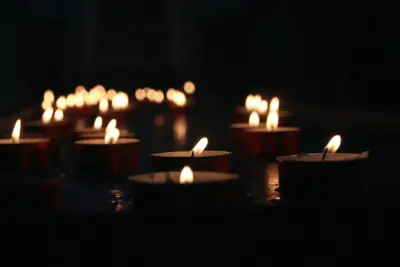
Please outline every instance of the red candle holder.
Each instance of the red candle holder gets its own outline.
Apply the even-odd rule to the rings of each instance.
[[[3,172],[8,172],[12,173],[17,172],[24,172],[28,171],[33,172],[43,172],[47,170],[50,166],[50,158],[51,154],[50,147],[50,140],[43,138],[22,138],[15,142],[10,139],[0,139],[0,167]]]
[[[64,120],[62,121],[53,121],[48,123],[44,123],[40,121],[34,121],[28,122],[24,124],[24,128],[25,132],[29,133],[33,133],[40,134],[48,138],[52,141],[61,141],[67,139],[72,133],[74,126],[73,122],[69,120]]]
[[[265,127],[265,124],[261,124],[255,127],[254,126],[250,126],[249,123],[233,123],[235,124],[231,124],[230,131],[230,138],[232,146],[233,149],[241,151],[245,151],[246,141],[246,131],[253,128],[261,128]]]
[[[229,172],[231,168],[231,157],[232,153],[225,151],[218,151],[204,150],[200,155],[194,156],[191,151],[181,151],[169,152],[155,153],[151,155],[153,169],[157,171],[161,171],[178,170],[182,169],[186,165],[190,165],[193,170],[213,171],[224,172]]]
[[[110,119],[115,119],[118,121],[123,122],[127,120],[127,118],[131,116],[132,115],[135,108],[134,105],[130,104],[126,109],[115,110],[110,107],[110,108],[107,112],[101,113],[98,114],[103,117],[105,119],[112,120]]]
[[[133,191],[133,200],[136,208],[143,209],[149,208],[160,209],[182,209],[205,208],[210,209],[222,207],[230,207],[240,205],[243,194],[241,185],[239,175],[230,173],[193,171],[193,182],[182,184],[179,182],[180,172],[174,172],[162,172],[146,174],[129,177],[129,181],[131,182]]]
[[[85,117],[95,115],[97,111],[97,106],[93,105],[92,106],[74,107],[69,107],[64,111],[66,116],[81,117]]]
[[[270,130],[265,127],[259,127],[255,128],[245,129],[245,148],[247,153],[251,155],[261,155],[268,158],[275,158],[280,155],[287,155],[294,154],[299,152],[300,132],[300,129],[296,127],[279,127],[275,129]]]
[[[103,129],[103,128],[99,130],[92,128],[88,128],[88,131],[84,131],[84,129],[81,131],[76,132],[76,140],[91,139],[100,139],[104,138],[105,134],[105,129]],[[122,138],[132,138],[136,135],[134,133],[130,132],[126,129],[120,129],[120,133],[119,137]]]
[[[368,187],[368,151],[360,154],[350,153],[329,153],[323,161],[323,153],[318,153],[302,154],[278,157],[279,165],[279,185],[280,197],[282,201],[292,204],[299,204],[303,203],[310,204],[319,204],[329,202],[336,203],[340,203],[341,201],[356,200],[364,195]]]
[[[119,138],[116,143],[106,144],[103,137],[102,139],[91,139],[79,140],[75,142],[76,156],[78,171],[83,174],[92,174],[100,176],[122,176],[135,173],[139,168],[139,140],[132,138]]]

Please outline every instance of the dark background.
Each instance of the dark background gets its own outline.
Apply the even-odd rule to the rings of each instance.
[[[145,1],[69,0],[20,0],[3,2],[1,10],[2,28],[0,84],[2,101],[1,116],[30,104],[39,103],[43,90],[50,88],[59,93],[71,91],[79,83],[89,86],[100,83],[109,88],[131,89],[147,85],[160,88],[179,87],[186,80],[190,79],[196,82],[199,94],[224,94],[233,102],[242,102],[245,94],[255,90],[275,93],[289,97],[302,104],[336,106],[359,109],[393,111],[398,109],[397,96],[400,50],[400,40],[395,3],[388,5],[385,0],[376,2],[343,0],[335,1],[310,1],[278,0],[263,1],[247,0],[149,0]],[[12,101],[3,100],[17,95],[20,99]]]

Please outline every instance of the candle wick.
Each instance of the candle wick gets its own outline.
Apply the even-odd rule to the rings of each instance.
[[[328,149],[329,148],[324,148],[322,155],[322,161],[324,161],[327,155]]]
[[[191,157],[194,157],[195,155],[194,150],[192,150]]]

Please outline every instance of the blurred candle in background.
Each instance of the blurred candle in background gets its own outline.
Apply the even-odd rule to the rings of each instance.
[[[182,116],[178,116],[180,117],[175,118],[173,125],[174,141],[176,150],[177,149],[182,147],[186,144],[187,138],[187,122],[186,117]]]

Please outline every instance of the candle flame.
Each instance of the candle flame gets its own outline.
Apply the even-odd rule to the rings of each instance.
[[[108,99],[109,100],[111,101],[117,93],[114,89],[109,89],[106,94],[106,95]]]
[[[93,128],[97,130],[101,129],[103,122],[102,118],[103,117],[100,116],[96,117],[96,118],[94,122]]]
[[[268,109],[268,102],[265,100],[263,100],[259,102],[257,107],[257,111],[262,114],[266,113]]]
[[[52,107],[52,102],[48,101],[49,100],[44,100],[41,105],[42,109],[45,110],[48,108]]]
[[[260,119],[258,113],[254,111],[250,114],[248,124],[249,122],[249,127],[258,127],[260,123]]]
[[[75,94],[87,94],[87,92],[84,86],[80,85],[78,85],[75,89]]]
[[[193,82],[189,81],[185,82],[183,87],[185,92],[190,95],[194,93],[196,89],[196,88]]]
[[[54,110],[52,109],[54,108],[49,108],[45,110],[42,115],[42,121],[44,124],[48,124],[50,122],[53,115]]]
[[[251,94],[250,94],[246,97],[245,106],[246,110],[249,111],[253,111],[255,108],[255,100],[254,98],[255,96]]]
[[[273,111],[269,112],[266,122],[266,126],[267,130],[274,130],[278,128],[279,116],[277,112]]]
[[[54,114],[54,120],[57,121],[62,121],[64,117],[64,114],[62,110],[61,109],[57,109]]]
[[[114,128],[106,132],[104,140],[105,144],[115,144],[118,140],[120,133],[119,129],[118,128]]]
[[[270,112],[277,112],[279,111],[280,101],[278,97],[274,97],[271,99],[270,106]]]
[[[341,137],[340,135],[336,135],[332,137],[326,146],[325,149],[327,149],[327,152],[330,153],[335,153],[337,151],[341,144]]]
[[[155,93],[154,97],[154,101],[158,104],[162,103],[164,100],[164,95],[163,91],[159,90],[158,89]]]
[[[178,91],[176,90],[173,95],[172,100],[173,101],[175,105],[180,106],[180,107],[185,106],[186,102],[186,97],[184,93],[180,91]]]
[[[52,104],[54,102],[55,98],[53,91],[49,89],[50,90],[46,90],[44,93],[43,98],[44,102],[48,102]]]
[[[116,119],[112,119],[108,124],[106,128],[106,132],[116,128],[117,123]]]
[[[85,96],[87,96],[82,93],[83,91],[79,92],[81,93],[77,93],[75,94],[73,100],[74,98],[74,105],[79,108],[82,108],[85,104]]]
[[[169,88],[167,91],[166,95],[168,100],[171,101],[173,101],[175,92],[176,90],[173,88]]]
[[[208,144],[208,138],[206,137],[202,137],[199,142],[192,148],[191,152],[194,153],[194,156],[198,156],[204,151]]]
[[[138,101],[143,101],[146,97],[146,91],[144,89],[138,88],[135,92],[135,96]]]
[[[188,166],[184,166],[180,174],[179,181],[180,184],[191,183],[193,183],[194,177],[193,173],[190,167]]]
[[[65,96],[61,96],[57,99],[56,103],[56,107],[59,109],[65,110],[67,106],[67,101]]]
[[[71,94],[73,93],[69,94],[68,95],[66,99],[66,102],[68,107],[74,107],[75,105],[75,94]]]
[[[99,109],[101,113],[106,113],[108,111],[109,105],[108,98],[104,97],[100,99],[99,104]]]
[[[16,122],[12,132],[11,138],[15,143],[19,141],[20,137],[21,127],[21,119],[18,119]]]
[[[129,103],[129,98],[127,94],[123,92],[119,92],[113,97],[112,101],[112,105],[113,109],[118,110],[126,109],[128,107]]]

